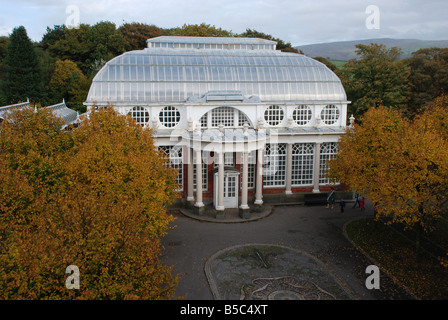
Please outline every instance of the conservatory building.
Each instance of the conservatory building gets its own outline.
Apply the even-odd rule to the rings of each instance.
[[[201,212],[206,204],[211,204],[219,214],[227,208],[239,208],[243,215],[252,207],[274,199],[285,201],[297,201],[305,196],[328,191],[332,184],[325,178],[326,161],[336,155],[338,138],[346,131],[348,101],[340,79],[322,63],[300,54],[279,52],[276,48],[276,42],[262,39],[244,38],[164,37],[148,39],[146,49],[127,52],[107,62],[94,78],[85,104],[89,110],[111,104],[119,113],[132,115],[138,124],[153,128],[156,146],[169,156],[171,166],[178,170],[177,178],[182,199]]]

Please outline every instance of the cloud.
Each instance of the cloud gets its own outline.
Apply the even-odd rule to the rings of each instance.
[[[448,1],[444,0],[419,1],[415,0],[342,0],[228,0],[162,0],[123,0],[2,0],[2,12],[0,18],[0,35],[5,35],[16,26],[24,25],[32,39],[38,41],[45,32],[46,27],[65,23],[68,16],[65,9],[71,5],[78,6],[80,23],[94,24],[106,20],[113,22],[118,26],[126,22],[139,22],[153,24],[165,28],[177,27],[185,24],[199,24],[203,22],[237,33],[244,32],[248,27],[269,34],[295,45],[341,40],[349,40],[382,37],[400,38],[413,37],[424,39],[438,39],[447,38],[448,24],[445,16],[448,11]],[[365,11],[367,6],[373,4],[380,9],[380,30],[367,29],[364,22],[368,16]]]

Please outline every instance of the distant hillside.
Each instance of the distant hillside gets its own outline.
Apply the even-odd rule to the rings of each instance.
[[[367,44],[374,43],[383,44],[389,47],[400,47],[403,52],[403,58],[408,57],[414,52],[422,48],[437,47],[444,48],[448,48],[448,40],[440,40],[428,41],[412,39],[397,39],[384,38],[380,39],[372,39],[349,41],[345,41],[298,46],[294,47],[303,51],[306,56],[313,57],[323,57],[329,60],[338,60],[347,61],[358,57],[355,52],[355,44]]]

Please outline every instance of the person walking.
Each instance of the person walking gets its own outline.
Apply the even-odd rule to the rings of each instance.
[[[334,188],[331,188],[331,191],[328,197],[327,198],[327,208],[329,208],[333,209],[335,197],[335,192]]]
[[[365,208],[365,198],[363,197],[360,199],[360,203],[359,203],[361,211],[363,211]]]
[[[356,193],[355,197],[355,201],[353,207],[353,208],[357,208],[356,207],[357,204],[359,208],[359,193]]]
[[[340,200],[339,206],[340,204],[341,213],[345,212],[344,211],[344,209],[345,205],[346,205],[344,200],[342,200],[344,199]]]

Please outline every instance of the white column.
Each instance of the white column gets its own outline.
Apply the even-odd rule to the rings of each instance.
[[[320,168],[320,154],[321,144],[322,143],[318,142],[315,144],[314,161],[314,165],[313,184],[313,192],[316,193],[320,193],[319,188]]]
[[[264,158],[264,148],[262,148],[257,150],[257,154],[256,173],[256,185],[255,204],[259,205],[263,204],[262,197],[263,177],[263,168],[262,166]]]
[[[286,166],[286,185],[285,194],[292,194],[291,188],[292,172],[292,143],[288,143],[287,146]]]
[[[216,210],[219,211],[223,211],[224,209],[224,202],[223,204],[224,198],[224,154],[223,150],[219,152],[218,153],[218,162],[219,160],[218,167],[218,205],[216,206]]]
[[[194,201],[194,196],[193,192],[194,186],[193,181],[194,183],[193,174],[193,152],[194,152],[192,148],[188,148],[188,155],[189,159],[188,166],[188,182],[187,186],[188,190],[187,195],[187,201],[192,202]]]
[[[243,173],[242,180],[241,203],[240,208],[243,209],[249,209],[248,202],[248,151],[245,149],[243,153],[243,170],[242,175]]]
[[[198,207],[204,207],[203,200],[202,177],[202,154],[200,149],[195,149],[196,155],[196,201],[195,206]]]

